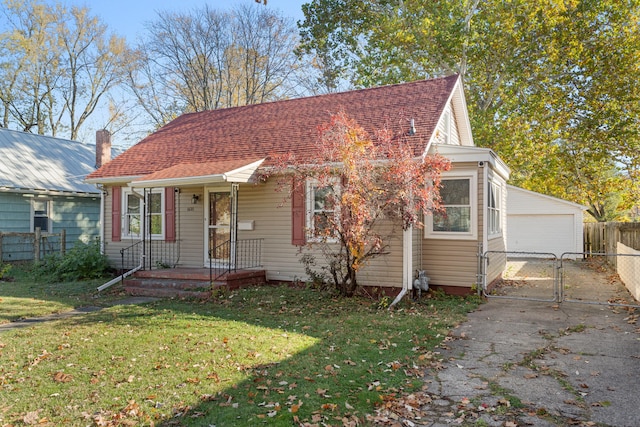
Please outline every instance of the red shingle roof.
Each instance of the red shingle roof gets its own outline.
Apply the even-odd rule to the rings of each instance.
[[[182,115],[147,137],[87,177],[92,180],[152,174],[171,168],[173,174],[186,168],[177,165],[243,161],[249,163],[258,158],[268,158],[275,155],[294,153],[298,159],[314,155],[318,138],[318,127],[328,122],[331,115],[341,110],[370,132],[387,127],[397,134],[409,132],[410,119],[414,119],[416,134],[410,137],[416,155],[422,154],[452,93],[458,79],[457,75],[447,77],[346,92],[194,113]],[[171,176],[172,173],[161,173],[154,176]]]

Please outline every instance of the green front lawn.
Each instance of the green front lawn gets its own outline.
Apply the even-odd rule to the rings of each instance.
[[[366,425],[366,415],[374,413],[376,407],[422,387],[422,371],[437,362],[436,348],[452,327],[463,319],[466,313],[477,306],[478,300],[439,296],[416,303],[404,301],[393,311],[378,308],[378,301],[359,299],[337,299],[315,290],[281,287],[247,288],[208,302],[168,300],[145,305],[108,307],[99,312],[0,333],[0,425],[67,425],[74,426],[157,425],[214,426],[297,425]],[[34,307],[48,307],[57,310],[73,304],[59,296],[50,299],[34,291],[37,297],[28,299]],[[32,290],[39,285],[12,281],[11,299],[15,298],[15,288],[23,285]],[[0,307],[5,311],[6,285],[0,284]]]
[[[0,278],[0,324],[11,322],[25,318],[38,317],[71,310],[77,307],[93,305],[98,306],[104,305],[110,301],[122,297],[116,293],[107,291],[104,295],[98,296],[95,289],[110,278],[85,281],[58,283],[39,283],[34,281],[33,276],[30,270],[35,267],[24,266],[12,267],[4,278]]]

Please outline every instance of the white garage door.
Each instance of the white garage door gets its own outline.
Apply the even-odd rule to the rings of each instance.
[[[565,252],[575,252],[575,238],[574,215],[508,215],[508,220],[507,251],[514,251],[553,253],[558,257]]]

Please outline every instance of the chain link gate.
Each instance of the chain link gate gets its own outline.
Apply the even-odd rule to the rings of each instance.
[[[553,253],[488,251],[482,254],[480,263],[481,291],[483,296],[490,298],[497,298],[527,300],[546,302],[557,302],[559,297],[559,261]],[[506,268],[500,273],[500,266],[506,261]],[[498,275],[495,279],[487,279]]]
[[[640,308],[638,300],[640,296],[640,253],[576,253],[569,252],[561,254],[560,263],[561,267],[560,284],[560,301],[576,303],[634,308]]]
[[[478,275],[480,284],[478,293],[488,298],[527,300],[558,303],[567,302],[636,308],[640,308],[640,304],[637,299],[640,295],[640,254],[563,253],[559,259],[554,253],[527,252],[488,251],[479,254]],[[505,264],[505,268],[500,272],[501,266]]]

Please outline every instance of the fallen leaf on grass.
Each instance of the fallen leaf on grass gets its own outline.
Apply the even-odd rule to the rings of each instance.
[[[60,371],[53,374],[53,379],[55,382],[59,382],[64,383],[69,382],[73,379],[72,375],[66,374]]]
[[[27,425],[33,425],[38,424],[40,419],[39,414],[40,410],[36,410],[36,411],[29,412],[25,414],[22,418],[22,422]]]
[[[321,395],[319,396],[326,397],[324,398],[330,397],[327,393],[328,390],[327,389],[323,389],[320,388],[316,389],[316,394]]]

